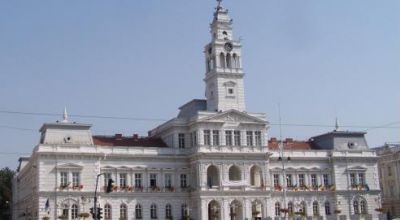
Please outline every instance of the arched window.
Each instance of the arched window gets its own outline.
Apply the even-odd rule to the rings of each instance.
[[[238,63],[238,59],[237,61],[238,58],[235,52],[232,57],[233,64],[233,68],[239,68]]]
[[[188,212],[187,205],[186,204],[182,204],[181,207],[181,217],[182,219],[186,219],[186,217],[188,213],[186,212]]]
[[[69,211],[69,206],[67,204],[63,204],[62,207],[62,216],[67,217],[68,219]]]
[[[358,200],[354,200],[353,203],[354,214],[360,214],[359,209],[359,205]]]
[[[281,203],[277,202],[275,204],[275,216],[280,216],[281,210],[280,204]]]
[[[315,216],[319,216],[319,205],[317,201],[314,201],[313,204],[313,215]]]
[[[111,219],[112,215],[111,214],[111,209],[112,211],[111,206],[112,205],[106,204],[104,207],[104,218],[107,219]]]
[[[225,56],[222,52],[220,55],[220,66],[221,68],[225,68],[226,67],[225,62]]]
[[[232,181],[236,181],[241,180],[241,172],[239,168],[240,167],[238,167],[234,165],[229,168],[229,180]]]
[[[360,203],[360,208],[361,214],[367,214],[367,204],[365,200],[361,200]]]
[[[150,208],[150,215],[151,219],[157,219],[157,206],[154,204],[152,204]]]
[[[301,209],[300,211],[303,213],[305,214],[303,215],[307,215],[307,206],[305,202],[306,201],[302,201],[300,205]]]
[[[74,204],[71,206],[71,219],[77,219],[78,217],[78,211],[79,213],[78,205]]]
[[[263,185],[262,173],[260,168],[257,166],[253,166],[250,170],[250,182],[252,186],[257,186],[259,187]]]
[[[232,68],[231,61],[231,55],[228,53],[226,56],[226,64],[227,68]]]
[[[330,203],[327,201],[326,200],[324,207],[325,205],[325,215],[331,215]]]
[[[207,168],[207,184],[209,188],[212,188],[214,186],[219,186],[219,175],[218,168],[216,166],[212,165]]]
[[[125,204],[121,204],[120,207],[120,220],[127,219],[127,206]]]
[[[263,207],[262,203],[258,200],[256,200],[252,202],[252,216],[253,218],[258,217],[256,218],[261,217],[262,217],[262,213]]]
[[[170,204],[167,204],[165,208],[165,216],[167,219],[171,219],[172,217],[172,208]]]
[[[293,214],[294,213],[293,210],[293,204],[294,203],[290,202],[288,204],[288,212],[289,214]]]
[[[136,204],[135,209],[135,218],[137,219],[141,219],[143,218],[142,211],[142,206],[140,204]]]

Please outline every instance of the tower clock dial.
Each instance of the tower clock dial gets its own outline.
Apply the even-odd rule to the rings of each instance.
[[[224,47],[226,51],[230,52],[231,50],[232,52],[233,46],[231,42],[226,42],[228,43],[225,43]]]

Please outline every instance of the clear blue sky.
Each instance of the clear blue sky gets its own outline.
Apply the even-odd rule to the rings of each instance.
[[[107,1],[97,0],[75,1],[16,1],[0,1],[0,110],[60,113],[60,117],[5,114],[0,112],[0,166],[16,167],[19,153],[30,153],[39,140],[38,130],[42,123],[59,120],[64,107],[72,114],[168,119],[177,115],[177,107],[192,99],[204,97],[204,71],[203,46],[210,41],[209,26],[216,3],[212,0],[129,0]],[[364,126],[377,126],[395,122],[394,128],[371,129],[367,135],[370,146],[375,147],[387,141],[400,141],[400,1],[394,0],[287,1],[283,0],[224,0],[223,5],[230,9],[230,14],[234,21],[234,33],[236,38],[242,37],[246,95],[248,112],[267,112],[268,120],[274,124],[278,122],[278,103],[281,103],[282,123],[332,125],[338,116],[341,125],[362,126],[358,128],[342,128],[353,130],[365,130]],[[127,135],[138,133],[142,135],[161,122],[80,118],[71,118],[75,121],[93,124],[93,133],[98,134],[112,134],[121,132]],[[304,139],[332,130],[332,127],[283,126],[283,136]],[[268,132],[270,137],[279,136],[279,128],[273,124]],[[8,128],[6,126],[29,129],[25,130]]]

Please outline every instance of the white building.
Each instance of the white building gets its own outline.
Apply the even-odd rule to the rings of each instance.
[[[400,218],[400,162],[400,143],[386,143],[385,145],[376,149],[377,154],[379,157],[378,168],[379,166],[379,176],[382,192],[382,201],[384,210],[390,213],[391,216],[395,218]]]
[[[68,121],[66,113],[62,122],[48,123],[42,125],[40,143],[34,148],[30,158],[21,158],[14,184],[13,219],[56,219],[64,216],[68,219],[78,219],[81,213],[88,213],[93,204],[96,175],[103,173],[99,186],[99,204],[104,210],[105,219],[181,219],[188,215],[195,220],[240,220],[266,217],[301,216],[332,218],[378,218],[375,208],[379,207],[379,185],[376,154],[367,147],[363,132],[332,131],[303,142],[286,140],[284,151],[279,151],[277,139],[266,140],[268,125],[265,114],[246,112],[241,53],[241,43],[233,38],[232,23],[227,10],[218,5],[211,26],[212,41],[205,46],[206,71],[204,80],[206,85],[206,99],[192,100],[181,107],[178,116],[151,130],[148,137],[125,137],[119,134],[111,136],[93,136],[88,125]],[[107,178],[112,178],[116,183],[113,192],[106,194],[104,188]]]

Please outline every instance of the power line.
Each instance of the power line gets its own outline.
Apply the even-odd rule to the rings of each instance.
[[[153,118],[149,118],[129,117],[123,117],[111,116],[91,115],[71,114],[70,115],[71,117],[82,118],[90,118],[105,119],[124,120],[143,121],[166,121],[169,119]],[[55,113],[32,112],[13,111],[1,110],[0,110],[0,113],[7,114],[29,115],[38,116],[57,117],[61,117],[61,114]]]
[[[71,114],[70,117],[83,118],[109,119],[112,120],[121,120],[144,121],[154,121],[163,122],[168,121],[167,119],[155,118],[149,118],[131,117],[111,116],[91,115]],[[352,128],[363,129],[367,131],[375,129],[400,129],[400,126],[392,126],[400,123],[400,121],[396,121],[382,125],[374,126],[349,125],[343,125],[339,127],[346,128]],[[311,127],[330,128],[334,128],[334,125],[320,124],[295,123],[294,123],[269,123],[269,125],[275,126],[279,125],[289,127]],[[45,116],[58,117],[61,115],[57,113],[34,112],[12,111],[4,110],[0,110],[0,113],[5,114],[29,115],[36,116]],[[17,130],[30,131],[37,131],[36,129],[16,127],[12,126],[4,125],[0,125],[0,128],[13,129]]]

